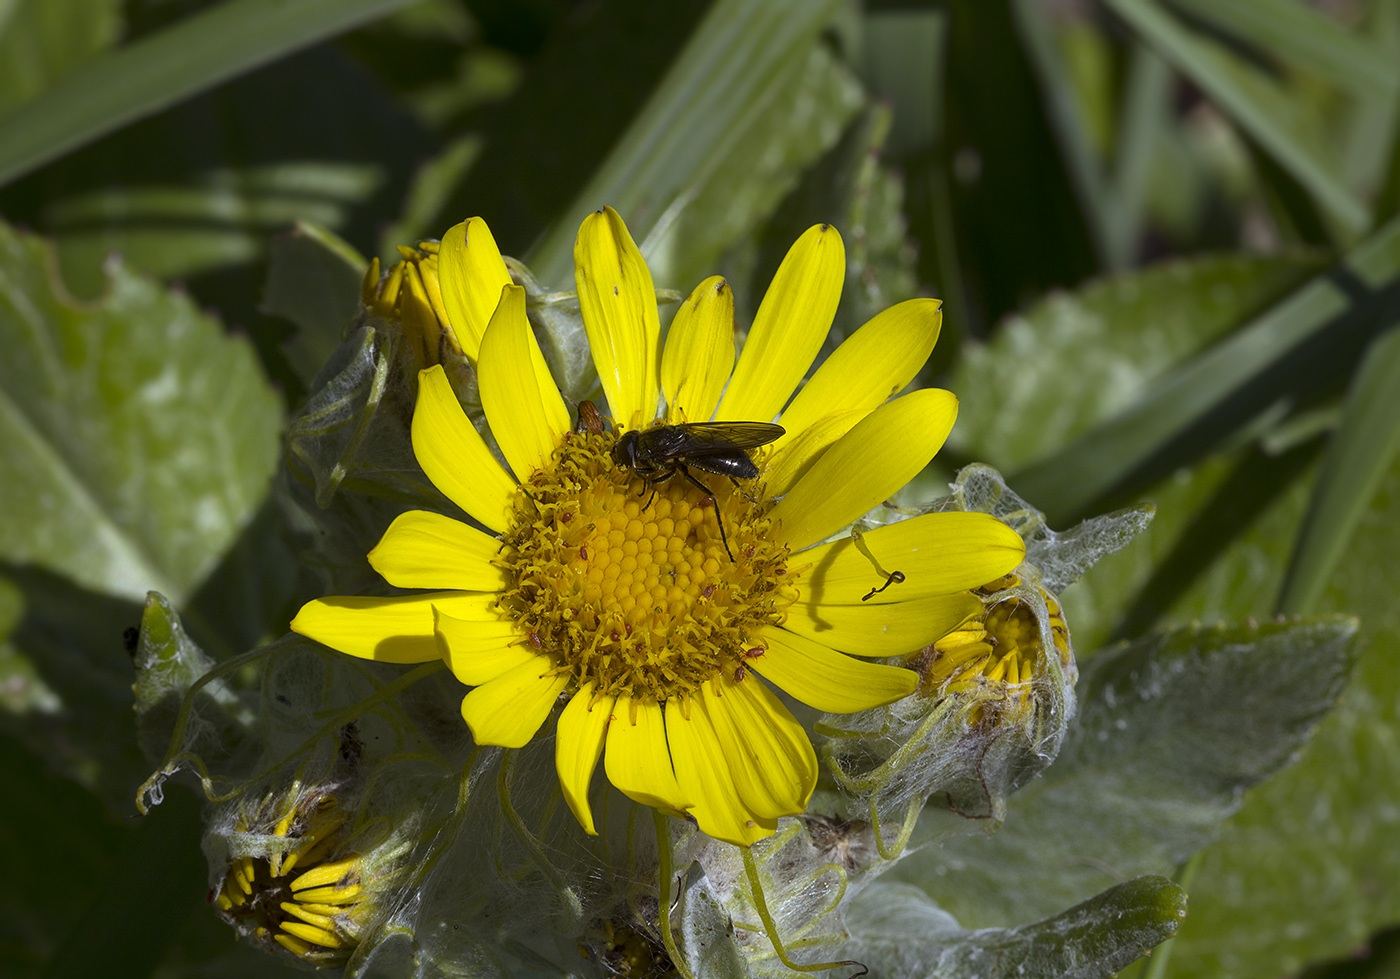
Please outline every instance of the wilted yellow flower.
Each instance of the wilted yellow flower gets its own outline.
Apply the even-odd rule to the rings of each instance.
[[[267,801],[258,813],[241,818],[233,833],[253,837],[270,836],[285,843],[285,849],[275,844],[258,856],[246,855],[231,859],[214,897],[215,907],[241,933],[259,943],[273,942],[300,958],[317,965],[339,964],[354,950],[365,922],[366,906],[363,902],[363,868],[359,854],[337,854],[346,819],[332,794],[291,792]]]
[[[940,639],[910,660],[921,675],[920,691],[930,695],[977,692],[974,722],[991,709],[1005,716],[1021,716],[1033,703],[1034,681],[1043,668],[1043,657],[1053,651],[1065,668],[1072,668],[1074,660],[1070,647],[1068,627],[1057,599],[1043,588],[1036,588],[1046,605],[1050,626],[1049,645],[1031,604],[1013,596],[992,604],[982,613]],[[979,594],[989,596],[1023,584],[1017,575],[1010,574],[976,589]]]

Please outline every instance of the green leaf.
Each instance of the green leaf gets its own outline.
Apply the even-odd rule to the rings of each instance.
[[[960,397],[959,417],[948,447],[1003,469],[1018,467],[1055,451],[1132,404],[1144,387],[1282,296],[1318,267],[1318,258],[1304,253],[1272,257],[1220,256],[1174,261],[1092,283],[1075,293],[1053,295],[1005,322],[987,345],[965,345],[964,356],[948,386]],[[1032,504],[1043,508],[1047,501],[1040,496],[1023,493]],[[1023,479],[1017,491],[1031,488]]]
[[[1346,405],[1321,466],[1310,507],[1299,533],[1277,608],[1282,613],[1310,612],[1346,553],[1346,546],[1392,461],[1400,434],[1400,400],[1394,396],[1400,388],[1400,330],[1395,322],[1381,324],[1389,330],[1374,341],[1352,382]],[[1390,315],[1400,318],[1400,303]]]
[[[1151,0],[1105,0],[1111,9],[1129,23],[1159,54],[1192,81],[1306,188],[1340,225],[1353,235],[1363,231],[1371,221],[1368,211],[1341,179],[1338,166],[1326,153],[1327,142],[1311,128],[1312,121],[1302,115],[1299,101],[1256,69],[1206,41],[1200,40]]]
[[[1275,541],[1287,541],[1295,536],[1309,477],[1314,470],[1321,439],[1314,439],[1279,453],[1256,447],[1204,462],[1145,493],[1170,513],[1150,538],[1135,567],[1126,564],[1107,571],[1102,577],[1086,584],[1117,620],[1112,639],[1136,636],[1169,617],[1171,621],[1231,621],[1269,614],[1278,591],[1286,561]],[[1183,616],[1183,602],[1193,611]]]
[[[32,712],[51,713],[61,708],[61,700],[44,682],[33,662],[21,652],[11,639],[24,618],[25,604],[22,590],[11,580],[0,576],[0,712],[21,717]]]
[[[1206,849],[1192,891],[1193,915],[1179,939],[1173,957],[1173,976],[1216,976],[1227,973],[1247,979],[1297,972],[1304,963],[1349,955],[1374,931],[1400,922],[1400,855],[1392,845],[1395,831],[1394,800],[1400,796],[1400,755],[1395,750],[1395,731],[1400,728],[1400,612],[1393,599],[1400,582],[1400,465],[1392,464],[1349,543],[1319,607],[1359,611],[1367,646],[1337,710],[1322,725],[1296,765],[1251,793],[1241,811],[1225,827],[1218,842]],[[1290,543],[1287,535],[1263,533],[1242,553],[1231,552],[1218,565],[1222,579],[1260,561],[1281,569]],[[1174,610],[1181,617],[1195,615],[1211,599],[1209,582],[1204,582]],[[1293,513],[1300,513],[1304,500],[1299,497]]]
[[[1062,450],[1016,474],[1010,481],[1020,494],[1055,517],[1076,515],[1131,478],[1142,479],[1145,473],[1162,474],[1192,460],[1277,402],[1279,391],[1302,392],[1349,373],[1357,342],[1375,332],[1375,315],[1384,308],[1400,268],[1400,221],[1392,221],[1352,251],[1335,270],[1316,278],[1227,339],[1155,381],[1130,406]]]
[[[276,459],[281,410],[246,341],[228,337],[185,297],[165,291],[115,264],[109,267],[109,292],[98,302],[84,305],[69,298],[55,278],[52,255],[41,241],[0,225],[0,340],[7,352],[0,365],[0,454],[7,477],[0,485],[0,559],[51,570],[90,590],[140,601],[153,588],[182,603],[213,569],[265,495]]]
[[[47,766],[84,786],[107,806],[114,816],[130,815],[135,787],[149,770],[136,739],[135,715],[132,710],[132,666],[125,631],[140,624],[141,606],[129,600],[84,589],[61,577],[32,567],[7,569],[8,578],[24,595],[24,615],[11,637],[14,649],[38,676],[47,695],[41,709],[18,715],[0,714],[0,729],[45,759]]]
[[[60,4],[41,0],[9,0],[0,4],[0,117],[17,105],[37,95],[71,72],[112,46],[118,39],[122,26],[122,5],[120,0],[69,0]]]
[[[130,267],[187,285],[202,305],[217,307],[227,322],[248,330],[272,378],[295,400],[305,388],[280,347],[289,328],[259,313],[256,303],[267,273],[262,265],[272,239],[300,219],[314,222],[367,249],[373,246],[385,211],[432,142],[418,124],[362,69],[334,47],[323,45],[268,67],[124,129],[0,191],[0,212],[54,238],[64,280],[77,297],[92,298],[103,289],[101,268],[108,255],[119,252]],[[288,93],[319,92],[316,98],[288,97]]]
[[[1176,932],[1186,915],[1186,895],[1175,883],[1160,877],[1142,877],[1112,888],[1079,905],[1043,921],[1013,929],[996,928],[965,930],[923,892],[908,884],[880,882],[866,889],[848,910],[846,920],[853,939],[845,952],[883,979],[918,975],[930,979],[960,979],[965,976],[1046,979],[1109,977]]]
[[[356,250],[328,229],[310,222],[298,221],[292,232],[272,240],[262,311],[290,320],[298,329],[287,344],[288,356],[307,386],[332,355],[358,310],[361,284],[369,263]]]
[[[625,217],[635,238],[643,239],[712,177],[739,150],[742,140],[810,59],[812,44],[838,7],[836,0],[720,0],[712,6],[651,98],[573,203],[556,216],[552,231],[526,258],[541,282],[560,286],[572,281],[572,251],[577,230],[585,215],[609,203]]]
[[[245,72],[405,5],[409,0],[228,0],[72,72],[38,98],[28,101],[0,119],[0,186],[79,146]]]
[[[748,979],[751,972],[735,934],[731,919],[715,892],[714,886],[696,862],[680,878],[675,910],[671,912],[671,921],[680,923],[677,939],[691,975],[711,979]]]
[[[997,835],[965,835],[907,858],[891,874],[919,884],[966,927],[1010,926],[1044,917],[1084,900],[1110,885],[1143,874],[1167,874],[1212,838],[1224,820],[1240,806],[1242,792],[1286,764],[1339,694],[1355,657],[1355,620],[1336,617],[1294,623],[1215,629],[1190,628],[1152,636],[1091,658],[1077,689],[1080,706],[1056,764],[1010,799],[1008,816]],[[960,817],[946,812],[924,814],[924,822],[955,820]]]

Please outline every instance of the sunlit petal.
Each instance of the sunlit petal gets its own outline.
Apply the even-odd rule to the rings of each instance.
[[[487,683],[468,692],[461,703],[461,712],[478,744],[517,748],[527,744],[548,718],[558,696],[568,684],[567,677],[548,674],[553,665],[550,656],[537,655]]]
[[[501,541],[458,520],[430,511],[415,510],[404,513],[395,519],[378,544],[367,556],[371,566],[392,585],[403,588],[447,588],[476,591],[499,591],[506,581],[502,568],[494,561],[501,549]]]
[[[880,657],[912,653],[947,634],[968,618],[982,610],[982,603],[974,594],[964,592],[950,595],[941,595],[890,604],[818,605],[800,601],[792,606],[782,628],[851,655]]]
[[[434,632],[434,606],[455,617],[478,621],[500,618],[495,609],[496,595],[445,591],[404,597],[333,596],[306,602],[291,623],[291,630],[344,653],[364,659],[394,663],[421,663],[438,659],[440,655]]]
[[[795,698],[819,710],[832,713],[849,713],[884,705],[909,694],[918,686],[919,676],[912,670],[861,661],[835,651],[824,645],[780,628],[770,627],[761,631],[757,638],[766,651],[749,662],[750,667]]]
[[[863,535],[863,544],[886,573],[900,572],[904,578],[867,599],[872,603],[882,604],[966,590],[991,582],[1019,566],[1025,555],[1025,543],[1011,527],[989,514],[952,511],[926,514],[870,530]],[[802,556],[814,566],[803,575],[804,600],[817,604],[858,604],[873,590],[886,582],[850,537],[809,548]]]
[[[419,373],[419,392],[411,427],[414,453],[425,474],[446,497],[493,531],[504,532],[508,526],[508,509],[517,485],[491,453],[461,407],[442,367],[436,365]]]
[[[525,481],[552,456],[560,437],[571,428],[568,409],[559,393],[526,316],[525,293],[521,286],[506,286],[481,344],[481,360],[478,370],[482,405],[501,450],[519,480]]]
[[[434,624],[439,654],[459,680],[465,684],[475,686],[489,682],[539,655],[539,650],[528,645],[514,622],[502,619],[467,619],[455,617],[434,606]]]
[[[639,803],[678,812],[688,808],[696,802],[682,791],[675,777],[667,744],[663,710],[658,703],[619,696],[614,706],[612,719],[608,726],[606,740],[605,769],[609,781],[628,797]]]
[[[513,282],[489,228],[481,218],[474,217],[453,227],[443,237],[439,253],[438,277],[442,299],[455,335],[463,351],[473,363],[477,360],[482,339],[505,286]]]
[[[810,366],[830,328],[839,301],[845,273],[844,247],[838,231],[826,224],[811,227],[789,250],[767,291],[750,330],[727,391],[716,413],[717,421],[770,421],[778,414]]]
[[[666,728],[677,780],[686,796],[698,800],[689,811],[702,831],[713,838],[745,847],[772,834],[776,828],[776,818],[759,816],[747,809],[740,800],[730,766],[703,701],[699,698],[692,698],[688,717],[678,698],[672,698],[666,704]]]
[[[700,284],[678,309],[667,334],[661,369],[661,385],[672,423],[707,421],[712,417],[734,365],[733,294],[723,277],[713,276]]]
[[[655,417],[658,400],[659,342],[660,331],[654,284],[649,268],[618,213],[608,206],[584,219],[575,246],[575,276],[579,302],[596,369],[614,419],[624,428],[642,427]]]
[[[798,550],[824,539],[888,499],[929,463],[945,440],[956,416],[957,400],[950,392],[927,388],[907,395],[876,409],[822,455],[771,512],[777,528],[776,536]]]
[[[590,682],[582,687],[572,698],[561,714],[557,725],[556,768],[565,799],[578,821],[590,835],[597,835],[588,796],[591,780],[603,751],[605,739],[615,700],[611,695],[593,700],[594,684]]]
[[[882,311],[849,337],[830,356],[803,387],[779,419],[788,432],[778,443],[779,448],[825,417],[835,413],[872,410],[903,390],[917,375],[933,350],[942,322],[939,299],[913,299]]]
[[[816,756],[806,732],[772,692],[755,677],[746,677],[739,683],[723,675],[700,687],[700,697],[717,734],[744,807],[759,817],[772,818],[803,812],[816,784],[817,768]]]

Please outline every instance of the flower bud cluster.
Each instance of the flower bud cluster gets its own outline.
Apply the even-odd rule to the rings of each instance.
[[[853,715],[822,717],[817,729],[827,735],[823,756],[853,808],[876,827],[876,843],[882,855],[892,859],[907,842],[927,799],[963,816],[1001,821],[1008,795],[1054,760],[1074,709],[1074,684],[1078,676],[1068,627],[1057,593],[1097,560],[1127,543],[1151,519],[1151,510],[1135,509],[1096,518],[1061,534],[1048,529],[1042,515],[1009,490],[996,470],[978,464],[961,470],[948,497],[930,510],[970,510],[994,514],[1015,528],[1027,542],[1027,560],[1012,573],[975,589],[983,609],[957,629],[900,663],[918,671],[922,680],[915,694],[887,706]]]

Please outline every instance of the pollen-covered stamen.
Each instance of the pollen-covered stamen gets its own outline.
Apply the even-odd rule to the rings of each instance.
[[[741,667],[755,629],[775,621],[796,596],[785,567],[787,548],[771,542],[761,481],[745,488],[750,500],[722,476],[703,480],[709,495],[679,476],[651,486],[611,461],[612,435],[581,431],[567,435],[549,465],[520,487],[515,503],[513,525],[502,553],[511,581],[500,605],[579,686],[593,680],[598,697],[619,694],[658,701],[687,696],[706,680]],[[732,560],[721,542],[719,519],[723,520]]]

